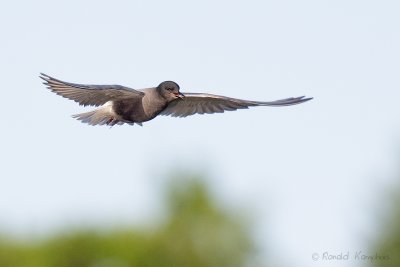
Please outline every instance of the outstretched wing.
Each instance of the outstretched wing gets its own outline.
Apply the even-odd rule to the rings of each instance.
[[[73,100],[81,105],[86,106],[88,105],[93,106],[99,106],[104,104],[109,101],[122,99],[143,97],[144,93],[130,88],[119,85],[88,85],[71,83],[62,81],[49,76],[45,74],[41,73],[39,77],[45,81],[44,84],[47,85],[49,89],[57,94],[69,99]]]
[[[222,113],[225,111],[231,111],[239,109],[246,109],[253,106],[286,106],[299,104],[312,99],[313,98],[306,98],[303,96],[300,97],[283,99],[270,102],[250,101],[209,94],[195,93],[184,93],[185,97],[186,98],[173,100],[161,114],[162,115],[170,115],[174,117],[184,117],[196,114],[201,114]]]

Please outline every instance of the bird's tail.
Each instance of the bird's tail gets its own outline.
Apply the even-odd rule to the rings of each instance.
[[[75,118],[83,123],[87,123],[90,125],[104,125],[113,126],[117,124],[123,124],[124,122],[117,119],[114,112],[113,111],[111,105],[107,105],[95,110],[83,113],[73,115],[72,117]]]

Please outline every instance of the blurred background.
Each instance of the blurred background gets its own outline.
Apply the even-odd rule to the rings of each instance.
[[[0,66],[2,86],[0,157],[0,266],[108,266],[400,266],[400,155],[399,91],[400,51],[400,4],[396,1],[195,1],[59,1],[40,0],[4,2],[0,3]],[[280,108],[260,108],[182,119],[159,117],[142,126],[90,127],[72,119],[70,115],[89,110],[49,92],[38,77],[40,72],[71,82],[94,84],[120,84],[135,88],[153,87],[165,80],[177,81],[183,92],[205,92],[252,100],[271,100],[304,95],[314,97],[312,101],[296,106]]]

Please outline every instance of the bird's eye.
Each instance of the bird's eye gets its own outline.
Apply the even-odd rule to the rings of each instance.
[[[173,91],[173,88],[169,87],[165,88],[169,91]]]

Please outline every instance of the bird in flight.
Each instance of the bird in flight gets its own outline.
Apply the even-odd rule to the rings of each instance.
[[[283,99],[269,102],[251,101],[204,93],[181,93],[179,85],[172,81],[165,81],[155,87],[138,90],[119,85],[93,85],[70,83],[59,80],[45,74],[41,73],[40,78],[44,80],[44,84],[52,91],[59,95],[74,101],[84,106],[101,106],[100,108],[84,113],[74,115],[72,117],[90,125],[106,125],[110,126],[119,125],[126,123],[131,125],[136,124],[142,125],[142,123],[153,119],[159,115],[169,115],[175,117],[185,117],[196,114],[202,114],[221,113],[256,106],[286,106],[299,104],[311,100],[312,98],[299,97]]]

